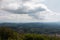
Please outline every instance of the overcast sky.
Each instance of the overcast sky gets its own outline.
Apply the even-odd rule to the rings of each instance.
[[[0,22],[18,22],[16,23],[20,22],[18,23],[23,22],[60,22],[60,17],[59,19],[60,15],[60,7],[59,2],[60,4],[59,0],[1,0],[0,3]]]
[[[56,12],[60,13],[60,0],[47,0],[44,2],[48,7],[49,9],[55,12]]]

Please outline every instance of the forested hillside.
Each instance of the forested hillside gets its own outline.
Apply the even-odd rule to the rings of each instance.
[[[0,27],[0,40],[60,40],[60,37],[59,37],[55,35],[51,36],[53,35],[44,34],[40,34],[30,33],[19,33],[13,29],[12,29],[8,27]]]

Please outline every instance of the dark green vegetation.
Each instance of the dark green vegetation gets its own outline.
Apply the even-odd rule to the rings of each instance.
[[[13,29],[8,27],[0,27],[0,40],[60,40],[60,37],[55,35],[42,34],[29,33],[19,33]]]
[[[0,40],[60,40],[60,35],[59,37],[60,33],[60,24],[58,23],[0,23]],[[57,34],[57,35],[56,36],[56,34]]]

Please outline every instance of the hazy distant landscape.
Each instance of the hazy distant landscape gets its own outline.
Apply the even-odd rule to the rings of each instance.
[[[0,23],[0,27],[7,27],[11,28],[20,33],[20,31],[24,32],[25,33],[31,33],[44,34],[60,34],[60,24],[58,23]]]
[[[0,40],[60,40],[60,35],[59,37],[60,33],[60,24],[58,23],[0,23]]]

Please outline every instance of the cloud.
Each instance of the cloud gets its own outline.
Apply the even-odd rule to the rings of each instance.
[[[53,22],[57,21],[55,22],[60,21],[60,17],[59,19],[60,15],[59,13],[56,13],[48,9],[48,7],[44,4],[41,3],[45,1],[43,0],[2,0],[0,3],[1,7],[0,5],[0,21],[7,22],[51,22],[55,21]],[[4,16],[4,14],[5,14],[5,15]]]
[[[22,3],[16,3],[19,1],[13,0],[1,0],[0,3],[0,8],[7,9],[11,9],[11,10],[15,9],[14,10],[19,8],[17,7],[21,7],[18,5]]]
[[[0,10],[0,22],[14,22],[19,23],[24,22],[22,23],[27,22],[56,22],[60,21],[60,17],[59,19],[60,15],[58,12],[58,14],[54,13],[53,14],[45,11],[46,12],[42,12],[42,14],[39,14],[38,17],[42,18],[39,20],[32,17],[27,14],[18,14],[10,13],[6,11]],[[37,14],[36,13],[36,15],[37,15]],[[42,19],[42,20],[41,21],[41,19]]]
[[[28,2],[29,1],[35,3],[44,2],[46,0],[21,0],[24,2]]]
[[[41,11],[41,12],[44,11],[45,11],[45,9],[40,7],[32,10],[20,9],[16,10],[12,10],[4,9],[4,10],[12,13],[23,14],[32,14],[30,13],[34,14]]]
[[[16,23],[23,22],[35,22],[38,21],[27,14],[15,14],[11,13],[1,10],[0,11],[0,22],[18,22]]]
[[[18,0],[18,1],[15,0],[15,1],[7,1],[7,2],[6,1],[3,1],[5,3],[3,4],[3,8],[2,9],[4,9],[4,10],[12,13],[15,13],[16,14],[17,13],[17,14],[28,14],[29,16],[36,18],[36,19],[40,19],[40,17],[38,17],[38,12],[40,14],[41,12],[48,11],[48,8],[44,4],[41,4],[42,0],[23,0],[22,1],[20,0],[20,1]],[[19,1],[19,2],[18,1]],[[8,4],[7,4],[8,3]],[[37,15],[36,14],[37,14]]]

